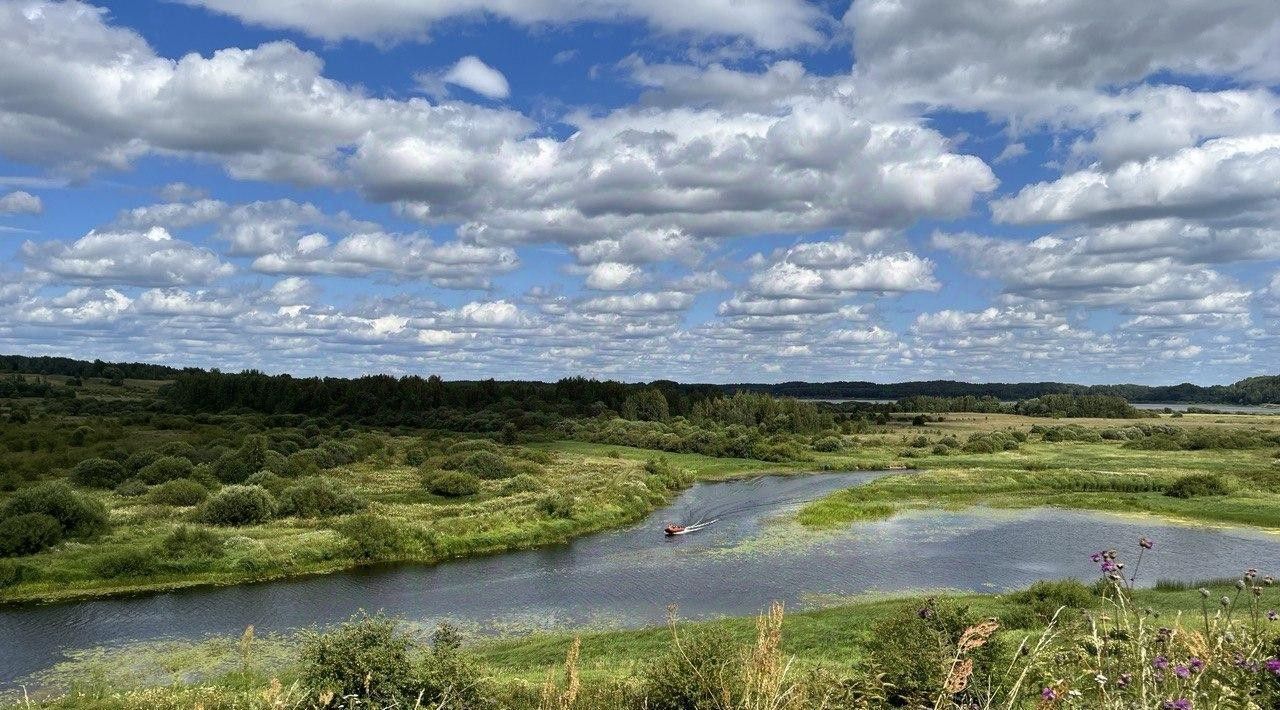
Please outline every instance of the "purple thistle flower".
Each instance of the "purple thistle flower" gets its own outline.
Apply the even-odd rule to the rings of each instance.
[[[1205,661],[1197,657],[1192,657],[1189,662],[1189,665],[1192,670],[1197,672],[1202,671],[1206,664]]]
[[[1267,617],[1269,621],[1275,621],[1280,620],[1280,615],[1274,610],[1269,610],[1267,613]]]
[[[1116,683],[1118,687],[1123,688],[1127,687],[1131,683],[1132,679],[1132,674],[1128,673],[1121,673],[1117,679]]]
[[[1162,655],[1158,655],[1153,661],[1153,665],[1155,669],[1164,670],[1168,668],[1169,662],[1167,658]]]
[[[1273,658],[1266,661],[1265,666],[1266,670],[1280,677],[1280,659]]]
[[[1191,677],[1191,670],[1187,666],[1183,665],[1179,665],[1175,667],[1175,674],[1180,678],[1185,679]]]
[[[1101,562],[1103,556],[1103,552],[1099,551],[1100,552],[1095,552],[1090,555],[1090,560],[1096,563]]]
[[[1153,549],[1154,545],[1154,541],[1144,536],[1140,538],[1138,543],[1140,548],[1147,550]]]
[[[1040,695],[1042,699],[1051,701],[1057,699],[1057,693],[1053,688],[1049,687],[1044,687]]]
[[[1185,698],[1180,698],[1178,699],[1165,701],[1161,707],[1165,710],[1191,710],[1192,706],[1191,701]]]

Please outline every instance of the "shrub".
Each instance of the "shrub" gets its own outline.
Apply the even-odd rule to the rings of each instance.
[[[259,486],[239,485],[232,485],[225,488],[204,503],[200,516],[203,521],[218,525],[244,525],[264,522],[272,518],[276,510],[276,504],[269,492]]]
[[[263,469],[251,475],[245,479],[244,484],[262,487],[274,496],[278,497],[286,488],[290,486],[290,480],[283,477],[271,471]]]
[[[1034,582],[1029,589],[1011,594],[1009,600],[1029,606],[1040,622],[1048,622],[1060,608],[1075,609],[1085,609],[1094,606],[1098,600],[1089,586],[1077,580],[1068,579],[1055,581],[1045,580]]]
[[[198,482],[188,478],[181,478],[162,483],[151,492],[151,498],[154,502],[166,505],[185,507],[197,505],[205,501],[208,496],[208,490]]]
[[[358,617],[325,631],[309,631],[302,635],[299,656],[302,682],[308,687],[331,692],[339,698],[358,697],[380,707],[398,705],[413,694],[413,670],[410,655],[413,644],[411,637],[397,630],[395,622],[381,615]]]
[[[176,456],[162,456],[138,471],[138,476],[147,483],[154,485],[181,478],[186,478],[192,473],[193,465],[189,459]]]
[[[84,446],[88,438],[94,434],[93,430],[86,426],[80,426],[72,432],[68,439],[70,446]]]
[[[843,447],[841,439],[832,436],[824,437],[817,440],[812,444],[812,448],[816,451],[823,452],[835,452],[840,451]]]
[[[160,543],[159,550],[163,556],[172,559],[201,559],[221,556],[224,552],[222,538],[212,531],[204,528],[181,525],[172,530]]]
[[[140,450],[129,456],[124,465],[130,472],[135,473],[163,456],[159,451],[153,450]]]
[[[508,478],[514,476],[516,472],[508,461],[500,455],[487,451],[478,451],[469,455],[457,466],[458,470],[472,475],[478,478],[490,480]]]
[[[424,484],[427,490],[433,494],[448,497],[458,497],[478,494],[480,487],[480,483],[478,478],[473,474],[451,471],[437,471],[425,477]]]
[[[541,512],[549,517],[566,519],[572,517],[573,513],[573,501],[559,492],[554,492],[546,495],[539,499],[538,503],[538,507]]]
[[[309,477],[285,489],[280,496],[280,512],[285,515],[291,515],[301,517],[318,517],[347,514],[356,512],[367,506],[367,502],[331,479],[323,477]]]
[[[78,493],[66,483],[59,481],[51,481],[16,492],[0,508],[0,521],[29,513],[41,513],[58,520],[65,536],[88,536],[104,531],[108,523],[107,509],[101,502],[91,496]]]
[[[414,447],[406,450],[405,455],[405,463],[410,466],[417,467],[422,465],[426,461],[427,457],[426,451],[422,448],[418,447]]]
[[[72,470],[71,477],[74,482],[82,486],[98,488],[112,488],[124,481],[128,476],[126,469],[118,462],[102,458],[91,458],[80,461]]]
[[[379,516],[363,514],[344,519],[334,528],[341,534],[348,539],[352,554],[358,559],[364,561],[391,559],[398,555],[404,547],[399,529],[387,519]]]
[[[141,480],[137,478],[129,478],[117,486],[114,490],[115,494],[122,497],[138,497],[146,494],[148,490],[148,486]]]
[[[506,482],[503,489],[505,493],[510,494],[541,491],[545,487],[544,483],[536,476],[526,473],[521,473]]]
[[[1207,473],[1185,475],[1177,480],[1166,490],[1165,495],[1178,498],[1186,498],[1223,495],[1230,493],[1230,489],[1226,482],[1218,475]]]
[[[126,548],[103,553],[91,562],[91,568],[96,575],[103,578],[141,577],[153,574],[159,571],[159,563],[155,556],[150,550],[134,548]]]
[[[472,708],[491,707],[495,705],[483,692],[481,669],[475,659],[461,650],[461,639],[455,628],[442,623],[433,634],[431,651],[422,658],[414,670],[413,689],[415,697],[421,692],[421,701],[425,706],[445,710],[468,710]]]
[[[60,542],[63,534],[62,526],[57,519],[42,513],[26,513],[0,521],[0,555],[5,557],[27,555],[37,553],[55,545]]]
[[[888,688],[892,706],[932,707],[950,666],[957,643],[964,632],[974,621],[966,609],[929,600],[922,606],[906,606],[894,615],[873,624],[868,644],[868,651],[876,666],[884,675],[883,679]],[[988,684],[994,659],[998,654],[998,644],[993,637],[983,646],[965,655],[975,663],[970,688],[983,688]],[[967,707],[969,703],[959,702],[960,706]]]
[[[21,582],[35,577],[34,569],[30,566],[11,559],[6,559],[0,558],[0,588],[12,586]]]
[[[720,630],[694,634],[681,641],[681,649],[669,649],[641,673],[640,680],[649,710],[717,710],[723,707],[735,707],[731,699],[737,694],[740,652],[730,636]]]
[[[449,446],[447,450],[448,453],[458,453],[483,451],[497,454],[500,450],[497,444],[490,440],[486,439],[466,439],[455,443]]]

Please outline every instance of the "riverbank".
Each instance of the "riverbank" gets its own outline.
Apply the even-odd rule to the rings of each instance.
[[[299,639],[293,636],[258,636],[248,633],[240,637],[219,637],[190,642],[165,641],[130,645],[122,649],[84,652],[42,677],[46,687],[8,692],[5,708],[134,710],[144,708],[275,708],[284,699],[300,702],[314,694],[298,653]],[[916,594],[864,597],[817,609],[787,611],[779,627],[777,652],[791,682],[811,682],[814,677],[861,678],[875,667],[886,647],[876,637],[900,618],[923,618],[926,609],[968,620],[995,619],[999,624],[991,641],[1004,656],[1025,643],[1035,645],[1051,622],[1058,630],[1054,634],[1078,633],[1083,617],[1116,615],[1114,605],[1083,584],[1038,584],[1030,590],[1000,594]],[[759,632],[759,618],[747,616],[621,631],[571,630],[465,643],[461,652],[472,681],[485,689],[485,707],[533,708],[548,678],[562,678],[566,656],[574,658],[572,675],[581,686],[583,708],[618,707],[602,701],[620,684],[642,695],[659,668],[673,656],[675,644],[717,649],[753,647]],[[1215,601],[1221,596],[1243,603],[1233,582],[1223,581],[1135,590],[1127,600],[1127,608],[1136,609],[1153,624],[1174,630],[1166,633],[1196,635],[1201,625],[1201,594],[1196,588],[1202,585]],[[1055,671],[1070,678],[1073,661],[1062,659]],[[1275,605],[1274,590],[1264,589],[1262,603]],[[1215,629],[1225,615],[1213,610]],[[681,671],[696,680],[694,665]]]
[[[513,488],[507,480],[484,481],[478,494],[451,499],[424,491],[416,465],[403,464],[401,451],[415,440],[392,440],[389,455],[344,467],[334,472],[370,504],[361,514],[386,521],[395,534],[398,548],[380,550],[377,558],[367,558],[338,522],[290,517],[234,528],[234,536],[222,534],[228,552],[200,560],[201,568],[172,573],[122,570],[122,575],[101,574],[104,559],[161,546],[166,533],[194,514],[192,507],[157,506],[147,501],[103,494],[110,511],[113,532],[91,544],[71,543],[22,559],[30,579],[0,588],[0,604],[49,603],[298,578],[342,571],[369,564],[433,564],[448,560],[561,544],[578,537],[631,524],[667,503],[691,481],[789,469],[770,463],[564,442],[528,447],[540,461],[540,475],[525,489]],[[664,459],[661,475],[647,469],[646,464]]]

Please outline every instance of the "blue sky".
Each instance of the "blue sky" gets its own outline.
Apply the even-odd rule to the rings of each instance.
[[[0,351],[319,374],[437,373],[450,378],[587,376],[719,382],[848,379],[1067,380],[1085,382],[1222,382],[1278,370],[1280,301],[1280,14],[1269,0],[1232,0],[1213,11],[1192,0],[1124,4],[1069,0],[1041,7],[1008,0],[807,2],[803,0],[639,0],[268,2],[241,0],[91,3],[0,0]]]

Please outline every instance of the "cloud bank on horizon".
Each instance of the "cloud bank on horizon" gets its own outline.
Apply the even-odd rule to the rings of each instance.
[[[585,376],[715,382],[850,379],[1070,380],[1088,382],[1222,382],[1280,369],[1280,18],[1274,0],[1055,1],[801,0],[541,0],[451,0],[103,2],[0,0],[0,351],[321,374],[438,373],[448,378]]]

